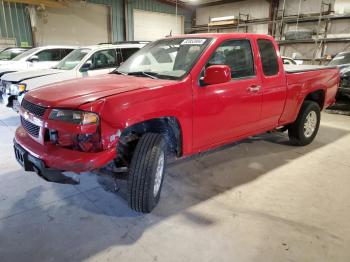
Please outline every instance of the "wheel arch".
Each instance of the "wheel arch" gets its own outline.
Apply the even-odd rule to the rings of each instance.
[[[121,132],[118,144],[117,149],[121,146],[125,146],[129,143],[137,141],[144,134],[149,132],[152,133],[158,133],[164,135],[168,146],[168,151],[175,154],[178,157],[182,156],[183,152],[183,134],[180,122],[175,116],[165,116],[163,117],[158,117],[149,119],[139,122],[134,123],[126,128]]]
[[[319,106],[321,110],[323,109],[325,102],[325,91],[322,89],[317,89],[307,94],[304,99],[303,104],[306,101],[311,101],[316,102]]]

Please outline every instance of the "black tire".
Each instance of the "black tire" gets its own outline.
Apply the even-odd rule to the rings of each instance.
[[[136,147],[131,161],[130,170],[127,183],[128,187],[127,194],[128,204],[133,210],[144,213],[150,213],[159,201],[166,167],[167,155],[167,150],[166,141],[163,135],[154,133],[145,133],[140,139]],[[160,187],[154,196],[154,187],[158,164],[161,160],[163,155],[163,169],[161,173]]]
[[[304,146],[310,144],[314,139],[317,134],[319,128],[320,122],[320,109],[319,105],[315,102],[311,101],[305,101],[302,106],[296,121],[289,126],[288,131],[289,138],[292,144],[299,146]],[[310,112],[314,112],[317,116],[316,125],[312,134],[310,135],[306,135],[305,133],[304,124],[306,123],[307,117],[310,113]]]

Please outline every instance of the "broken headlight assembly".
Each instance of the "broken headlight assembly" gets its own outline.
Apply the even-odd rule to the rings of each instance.
[[[90,112],[83,111],[79,111],[59,109],[53,109],[49,115],[49,119],[54,120],[69,122],[76,124],[83,125],[92,124],[96,124],[96,126],[99,122],[99,118],[97,114]]]
[[[7,86],[6,89],[5,93],[9,95],[20,95],[18,94],[22,93],[26,91],[26,85],[24,84],[11,84]]]
[[[99,120],[99,116],[95,113],[83,111],[73,110],[57,109],[53,109],[50,114],[49,117],[50,120],[62,121],[78,125],[89,126],[96,126],[92,132],[78,134],[65,131],[58,131],[50,129],[49,132],[50,141],[59,145],[65,147],[84,152],[99,152],[102,148],[100,136]]]

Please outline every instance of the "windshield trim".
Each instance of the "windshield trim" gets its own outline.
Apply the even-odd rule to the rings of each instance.
[[[175,39],[173,40],[180,39],[204,39],[208,40],[208,42],[206,46],[198,55],[193,61],[189,68],[185,74],[181,76],[161,75],[163,77],[158,79],[161,79],[176,80],[180,81],[186,78],[191,72],[205,51],[209,48],[216,38],[210,37],[206,37],[196,36],[188,35],[190,36],[182,37],[175,37],[163,38],[153,42],[149,43],[148,45],[154,44],[155,45],[159,42],[165,40],[170,40]],[[129,59],[138,53],[141,49],[135,53],[130,57],[127,59]],[[118,72],[119,67],[118,69],[112,71],[111,73]],[[119,72],[127,75],[129,73],[120,71]]]

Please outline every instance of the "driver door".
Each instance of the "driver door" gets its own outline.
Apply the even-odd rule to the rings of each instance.
[[[257,123],[259,120],[262,103],[261,80],[259,75],[257,75],[253,52],[258,53],[252,46],[249,40],[245,39],[232,39],[224,42],[216,49],[207,63],[206,67],[213,65],[227,65],[231,68],[232,80],[227,83],[208,85],[199,84],[194,87],[195,96],[194,101],[194,129],[193,136],[194,150],[200,151],[231,140],[248,133],[257,128]]]

